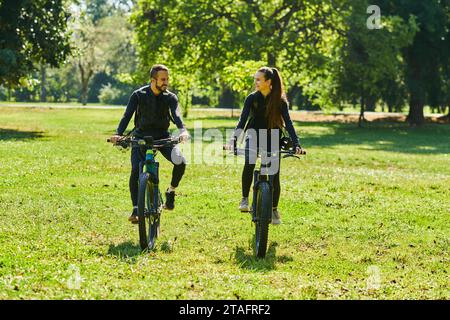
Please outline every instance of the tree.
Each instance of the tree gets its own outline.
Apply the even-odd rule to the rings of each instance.
[[[67,29],[67,21],[69,17],[64,0],[1,0],[0,5],[0,81],[10,86],[17,86],[25,78],[43,63],[56,67],[60,65],[69,56],[71,49],[69,42],[70,35]]]
[[[197,74],[199,81],[208,85],[214,84],[217,79],[223,84],[225,75],[221,72],[228,66],[244,61],[265,61],[266,65],[280,67],[283,71],[290,68],[292,73],[297,74],[313,60],[321,62],[320,56],[327,50],[326,41],[331,40],[339,17],[332,4],[337,1],[328,1],[308,0],[304,1],[210,0],[200,0],[192,1],[180,0],[160,1],[140,0],[133,16],[133,22],[136,28],[139,55],[143,70],[147,70],[154,63],[163,62],[173,67],[175,79],[183,69],[190,75]],[[187,61],[193,65],[193,69],[177,68]],[[294,85],[288,80],[292,77],[286,77],[289,85]]]
[[[448,66],[449,62],[450,49],[450,20],[448,15],[450,10],[450,2],[447,0],[410,0],[406,1],[400,0],[385,0],[379,2],[383,11],[391,15],[395,14],[407,21],[411,15],[416,18],[419,29],[415,36],[412,44],[404,49],[402,53],[406,68],[405,79],[409,96],[409,113],[407,119],[411,125],[420,125],[424,123],[423,107],[430,102],[430,96],[433,101],[433,90],[442,85],[436,85],[446,80],[441,75],[442,66]],[[430,86],[429,83],[434,83],[434,86]]]
[[[387,79],[380,84],[381,99],[386,103],[388,108],[388,112],[401,112],[406,100],[406,89],[403,80],[403,73],[398,74],[396,78]]]
[[[105,7],[108,3],[102,0],[88,1],[84,5],[79,7],[78,14],[73,26],[74,32],[74,41],[77,51],[75,58],[75,62],[79,71],[81,87],[81,100],[82,104],[87,105],[90,83],[95,74],[100,73],[104,73],[108,75],[113,69],[115,76],[119,76],[125,73],[130,75],[134,70],[134,48],[131,44],[131,29],[123,12],[119,11],[112,12],[113,8],[110,6],[108,11]]]
[[[402,72],[401,50],[411,44],[417,28],[413,18],[406,22],[399,17],[393,16],[384,16],[379,29],[369,29],[366,22],[368,17],[366,9],[370,6],[367,0],[353,0],[353,5],[346,19],[348,27],[344,44],[341,50],[341,60],[337,79],[338,85],[338,96],[345,100],[360,100],[360,112],[359,123],[361,127],[365,110],[374,111],[377,100],[388,93],[388,89],[385,84],[394,82]]]
[[[85,17],[87,16],[80,16],[77,21],[77,25],[74,29],[74,39],[77,49],[76,57],[75,59],[79,72],[81,84],[81,103],[85,106],[87,103],[88,91],[89,87],[89,83],[93,75],[104,67],[105,63],[103,46],[105,45],[105,34],[90,20]]]

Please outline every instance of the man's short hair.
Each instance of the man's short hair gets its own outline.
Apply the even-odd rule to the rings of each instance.
[[[165,65],[159,64],[153,65],[150,71],[150,77],[154,79],[157,79],[157,75],[159,71],[165,71],[169,72],[169,70]]]

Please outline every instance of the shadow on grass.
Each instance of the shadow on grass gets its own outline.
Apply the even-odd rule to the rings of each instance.
[[[422,127],[412,128],[406,123],[399,123],[383,121],[367,123],[361,128],[355,123],[327,122],[310,122],[294,121],[300,141],[305,148],[312,147],[331,147],[343,145],[349,145],[361,150],[361,152],[368,150],[394,152],[410,154],[445,154],[450,153],[450,126],[439,124],[427,124]],[[211,139],[205,138],[205,132],[209,129],[214,129],[219,130],[222,135],[223,139],[226,139],[226,130],[233,130],[235,127],[225,126],[211,127],[210,123],[202,129],[202,143],[207,145],[219,141],[214,138]],[[320,132],[316,134],[309,133],[310,128],[319,127],[327,129],[326,132]],[[222,120],[231,118],[216,116],[205,118],[205,120]],[[190,130],[191,137],[194,138],[194,131]],[[301,135],[298,131],[302,131]]]
[[[445,154],[450,153],[450,126],[439,124],[427,124],[422,127],[412,128],[406,123],[399,123],[383,121],[366,123],[361,129],[356,123],[326,122],[312,122],[294,121],[300,141],[305,148],[314,147],[333,147],[343,145],[353,146],[363,152],[367,150],[394,152],[410,154]],[[234,126],[214,126],[214,123],[208,123],[201,131],[201,136],[195,136],[193,127],[189,129],[191,137],[190,143],[194,143],[194,139],[200,139],[204,145],[208,145],[212,143],[227,143],[227,130],[233,130]],[[195,118],[199,120],[230,120],[230,117],[215,116],[203,118]],[[221,139],[217,140],[213,131],[209,131],[209,137],[204,133],[211,129],[219,130]],[[326,132],[319,132],[315,134],[310,129],[318,127],[326,129]]]
[[[0,128],[0,141],[13,140],[21,140],[36,139],[43,138],[44,136],[44,132],[30,131],[23,131],[11,129],[6,129]]]
[[[312,147],[333,147],[343,145],[348,145],[361,150],[361,152],[368,150],[395,152],[409,154],[445,154],[450,153],[450,126],[438,124],[428,124],[418,128],[411,128],[407,123],[395,123],[383,122],[369,123],[360,129],[355,123],[321,122],[300,122],[296,121],[295,124],[300,141],[305,148]],[[205,131],[209,129],[218,129],[221,133],[223,138],[227,139],[226,134],[226,130],[235,129],[232,127],[222,126],[217,128],[205,127],[202,133],[202,143],[206,145],[219,141],[216,139],[205,139]],[[309,128],[320,127],[326,129],[326,132],[313,133],[309,133]],[[191,136],[194,138],[192,129]]]
[[[126,241],[128,242],[124,242],[117,245],[110,245],[108,251],[108,255],[112,255],[118,257],[119,259],[123,259],[127,260],[131,259],[132,263],[136,260],[137,256],[141,255],[142,252],[140,246],[137,244],[132,243],[131,241]]]
[[[250,270],[265,271],[273,270],[277,263],[284,263],[293,261],[293,258],[285,255],[279,256],[276,255],[276,248],[279,244],[275,242],[271,242],[267,251],[265,258],[257,258],[254,253],[255,249],[253,244],[253,250],[252,254],[248,254],[243,247],[236,247],[235,254],[235,258],[236,262],[241,268]],[[254,238],[252,243],[255,243]]]
[[[326,133],[320,133],[316,135],[307,134],[299,138],[305,147],[311,146],[316,147],[331,147],[341,145],[352,145],[357,147],[359,144],[361,150],[374,150],[414,154],[445,154],[450,152],[450,126],[435,124],[428,124],[418,128],[412,128],[408,125],[403,123],[394,123],[380,122],[367,124],[362,128],[352,123],[332,123],[310,122],[296,122],[296,128],[305,128],[304,131],[308,131],[308,127],[324,127],[331,130]]]

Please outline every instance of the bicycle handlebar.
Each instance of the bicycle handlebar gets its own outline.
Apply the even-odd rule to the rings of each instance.
[[[284,154],[283,158],[293,157],[301,159],[298,155],[295,150],[286,151],[282,150],[278,151],[270,151],[258,150],[246,148],[237,148],[232,151],[235,156],[244,155],[246,151],[250,151],[262,153],[267,155],[272,154],[270,155]],[[306,152],[305,152],[304,152],[300,154],[305,156]],[[222,149],[226,150],[225,148]]]
[[[140,146],[146,146],[150,148],[161,148],[166,146],[179,144],[181,141],[181,137],[171,137],[163,139],[154,140],[152,136],[144,136],[142,137],[126,137],[118,141],[113,145],[119,146],[125,149],[129,147]],[[111,143],[111,139],[107,139],[107,143]]]
[[[245,151],[252,151],[258,153],[258,152],[267,154],[271,154],[275,153],[286,154],[282,157],[285,158],[292,157],[299,158],[295,150],[291,150],[287,151],[281,150],[277,152],[265,151],[261,152],[258,150],[247,148],[245,148],[241,149],[237,148],[237,140],[233,138],[233,147],[232,151],[235,156],[245,154]],[[303,151],[299,154],[302,155],[306,155],[306,150],[301,150]],[[225,146],[224,148],[223,146],[223,150],[226,150]]]

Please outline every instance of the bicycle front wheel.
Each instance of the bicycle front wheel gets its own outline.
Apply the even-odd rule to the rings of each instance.
[[[256,217],[255,226],[255,251],[257,258],[264,258],[266,254],[268,240],[268,236],[269,226],[271,220],[272,214],[272,196],[270,187],[269,183],[265,182],[260,182],[257,191]]]
[[[162,206],[160,200],[161,196],[157,185],[151,185],[150,187],[152,191],[149,198],[151,202],[149,205],[150,208],[152,208],[149,217],[149,234],[148,249],[152,251],[155,246],[156,239],[160,232],[160,217]]]
[[[144,250],[148,248],[148,238],[147,233],[146,222],[149,218],[150,207],[149,204],[152,198],[151,195],[152,191],[149,185],[149,174],[145,172],[141,174],[139,181],[138,206],[138,213],[139,235],[139,240],[141,249]]]

